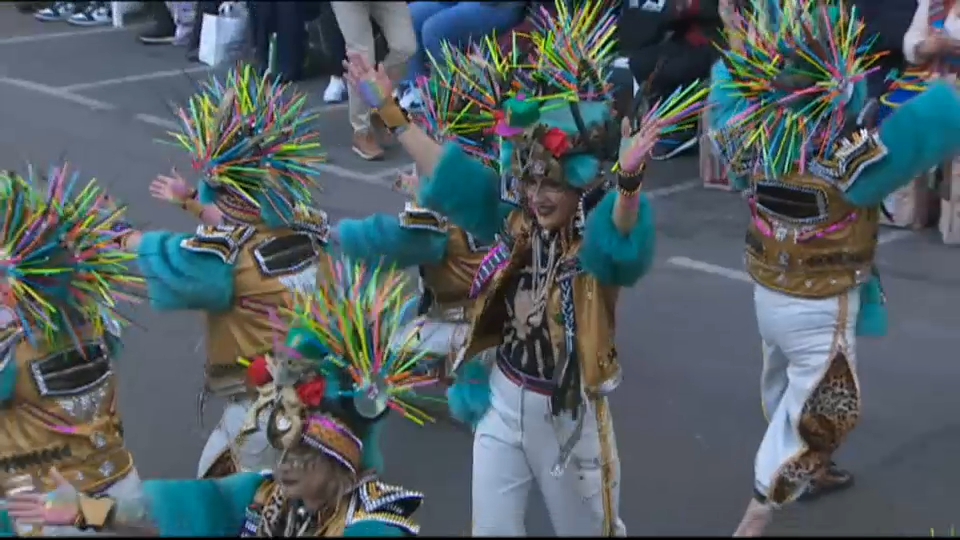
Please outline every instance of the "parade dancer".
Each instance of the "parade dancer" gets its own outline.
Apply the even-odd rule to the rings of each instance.
[[[54,466],[86,496],[123,496],[138,491],[140,482],[130,451],[125,447],[117,403],[117,383],[113,363],[120,348],[122,316],[116,311],[117,302],[136,298],[137,288],[142,295],[142,282],[127,270],[133,256],[118,250],[111,231],[123,212],[101,213],[101,189],[93,180],[85,185],[65,166],[52,170],[44,182],[30,169],[26,178],[10,172],[0,173],[0,205],[3,215],[0,231],[0,438],[0,468],[4,473],[2,489],[6,496],[25,490],[36,494],[52,491],[57,484],[47,472]],[[50,527],[39,530],[18,521],[15,528],[0,514],[0,535],[76,535],[73,527]]]
[[[726,15],[726,30],[732,46],[714,68],[712,86],[712,138],[737,181],[749,188],[752,217],[747,235],[746,268],[755,281],[754,298],[763,348],[762,401],[769,423],[755,459],[755,494],[735,535],[760,536],[772,518],[773,510],[800,497],[824,493],[850,484],[853,476],[832,464],[831,457],[860,418],[860,396],[856,371],[856,336],[884,334],[886,326],[883,296],[874,265],[880,204],[888,194],[960,151],[960,99],[951,85],[938,82],[894,111],[875,129],[868,109],[865,78],[875,57],[867,53],[862,24],[853,9],[830,7],[824,2],[786,0],[779,9],[765,0],[752,0],[752,15]]]
[[[618,514],[619,464],[606,397],[619,383],[621,375],[614,339],[617,290],[635,284],[651,267],[655,240],[653,210],[642,190],[644,164],[659,133],[667,126],[693,120],[704,93],[681,91],[651,111],[638,131],[613,121],[607,81],[610,59],[606,40],[615,29],[612,14],[594,3],[572,14],[564,2],[557,2],[558,16],[544,16],[533,39],[536,51],[528,64],[538,71],[514,78],[517,90],[495,117],[501,141],[503,172],[501,176],[454,144],[438,144],[406,118],[390,97],[391,87],[382,69],[372,69],[358,55],[349,55],[347,75],[355,90],[373,104],[415,161],[424,181],[418,192],[418,201],[480,238],[499,238],[473,281],[477,295],[464,357],[469,358],[488,348],[497,347],[496,367],[485,382],[458,378],[458,387],[492,403],[475,430],[473,465],[473,536],[523,536],[527,498],[534,481],[540,489],[558,536],[625,535],[625,528]],[[606,160],[619,160],[617,185],[613,188],[604,177]]]
[[[208,392],[230,399],[221,420],[211,434],[199,461],[198,476],[221,475],[238,470],[262,470],[276,461],[263,433],[254,432],[237,439],[238,431],[254,398],[244,381],[245,365],[270,349],[272,342],[269,312],[289,303],[295,291],[313,291],[317,282],[316,262],[323,257],[329,231],[326,215],[309,207],[318,172],[315,165],[322,161],[316,132],[309,129],[305,95],[295,94],[291,87],[259,77],[249,65],[231,71],[224,82],[212,81],[178,113],[183,128],[176,140],[190,153],[194,169],[200,177],[198,197],[181,199],[208,216],[193,235],[162,231],[142,232],[130,229],[120,238],[124,248],[134,252],[146,278],[151,306],[161,310],[199,310],[206,313],[206,377],[200,405]]]
[[[282,452],[273,473],[246,472],[215,479],[183,480],[146,480],[140,496],[91,498],[77,493],[65,479],[51,496],[23,495],[9,498],[10,514],[21,521],[54,524],[76,523],[82,529],[124,534],[145,533],[162,536],[201,537],[259,537],[416,536],[420,528],[411,518],[423,501],[423,494],[379,481],[377,473],[381,459],[378,444],[378,430],[390,409],[420,423],[428,421],[407,403],[415,387],[434,382],[412,373],[420,358],[388,346],[402,328],[401,315],[416,301],[403,292],[406,287],[403,274],[370,272],[360,267],[327,262],[329,273],[339,278],[325,281],[315,294],[298,296],[293,312],[280,317],[290,326],[285,342],[250,366],[248,373],[260,396],[250,412],[251,425],[258,414],[269,419],[266,433],[272,445]]]
[[[412,198],[398,215],[375,215],[362,219],[344,219],[331,230],[341,253],[353,259],[388,265],[400,268],[417,267],[419,271],[421,296],[417,319],[410,324],[417,325],[419,338],[416,347],[426,352],[431,359],[432,370],[439,378],[448,382],[459,366],[468,328],[468,314],[473,302],[470,293],[474,277],[492,245],[492,239],[482,240],[457,226],[441,214],[416,204],[416,193],[421,179],[415,174],[401,173],[396,189]],[[499,159],[496,139],[467,124],[473,104],[461,97],[464,79],[456,74],[470,63],[479,68],[479,58],[446,47],[442,61],[434,63],[436,77],[445,77],[449,84],[433,84],[425,79],[419,80],[420,93],[426,100],[421,112],[412,118],[435,140],[453,142],[495,168]],[[456,419],[472,426],[478,419],[470,404],[454,400],[450,411]],[[489,370],[491,358],[485,358],[469,370]]]

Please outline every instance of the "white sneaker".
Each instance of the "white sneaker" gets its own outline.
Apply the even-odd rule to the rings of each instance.
[[[76,6],[74,2],[56,2],[51,6],[43,8],[35,12],[34,16],[37,20],[47,22],[67,20],[76,13]]]
[[[345,83],[341,77],[332,76],[323,94],[323,99],[325,103],[338,103],[343,101],[346,97],[347,89]]]
[[[88,27],[108,25],[112,23],[112,15],[109,3],[103,2],[92,2],[85,10],[74,14],[67,19],[67,22],[72,25]]]
[[[412,111],[417,110],[423,107],[423,97],[418,88],[410,88],[399,98],[399,103],[402,108],[408,111]]]

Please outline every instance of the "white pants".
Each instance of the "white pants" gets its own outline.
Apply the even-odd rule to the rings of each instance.
[[[557,536],[599,536],[603,534],[604,514],[602,494],[601,452],[596,415],[593,406],[586,407],[581,439],[574,448],[570,463],[560,477],[551,476],[551,471],[559,456],[561,440],[566,440],[572,432],[575,422],[569,413],[553,418],[549,408],[549,398],[518,386],[508,379],[498,368],[494,368],[491,377],[491,407],[476,428],[473,452],[473,483],[472,492],[473,536],[526,536],[525,517],[530,490],[534,482],[539,486]],[[613,510],[617,535],[625,537],[626,533],[618,512],[620,473],[615,441],[611,434],[613,469]]]
[[[135,498],[141,496],[141,480],[136,469],[134,467],[126,476],[115,483],[102,493],[112,497],[121,498]],[[33,532],[32,527],[28,525],[22,526],[17,523],[16,527],[18,536],[68,536],[93,535],[98,534],[92,530],[82,531],[74,527],[64,526],[48,526],[43,528],[42,534],[37,534]]]
[[[860,408],[855,356],[856,324],[859,308],[859,290],[855,289],[838,297],[811,300],[793,297],[756,285],[754,293],[759,329],[763,343],[763,369],[761,381],[762,404],[769,423],[755,459],[755,488],[758,494],[774,505],[790,502],[802,493],[809,483],[830,464],[831,457],[858,420]]]
[[[202,452],[198,467],[198,478],[203,478],[220,455],[227,450],[231,450],[241,470],[250,471],[272,470],[278,462],[280,453],[269,442],[264,431],[261,418],[261,429],[243,436],[241,443],[237,446],[236,442],[254,401],[250,398],[234,398],[228,403],[220,420],[210,436]]]

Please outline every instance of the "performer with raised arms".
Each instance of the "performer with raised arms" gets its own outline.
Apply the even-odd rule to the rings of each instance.
[[[756,282],[754,296],[763,349],[762,401],[769,423],[755,459],[755,494],[735,535],[760,536],[777,508],[800,497],[810,497],[851,485],[852,475],[832,463],[832,456],[859,420],[861,396],[856,371],[856,336],[884,334],[887,325],[883,297],[875,265],[880,204],[888,194],[960,151],[960,99],[951,84],[935,81],[928,90],[894,110],[877,129],[866,105],[865,79],[874,60],[856,12],[841,3],[801,0],[751,0],[743,14],[725,10],[726,30],[733,46],[713,69],[711,136],[738,183],[749,190],[752,216],[747,235],[747,270]]]
[[[693,120],[705,91],[681,90],[651,110],[638,128],[613,119],[608,76],[611,61],[609,39],[615,29],[613,14],[594,2],[574,14],[559,0],[557,16],[544,15],[533,38],[535,55],[513,79],[516,86],[490,117],[490,126],[501,139],[501,175],[454,143],[441,144],[411,122],[390,97],[391,86],[381,68],[374,69],[356,54],[348,56],[347,75],[352,85],[377,111],[413,158],[423,181],[418,190],[417,201],[480,239],[498,239],[473,281],[476,301],[464,359],[496,346],[496,368],[483,380],[459,377],[457,386],[474,401],[490,403],[475,430],[473,465],[473,536],[523,536],[528,494],[535,481],[541,490],[558,536],[624,535],[625,529],[618,512],[619,464],[606,397],[620,382],[621,373],[614,341],[616,301],[620,288],[634,285],[651,267],[655,238],[652,206],[642,192],[644,163],[661,132]],[[604,163],[618,161],[616,186],[606,179]]]
[[[125,249],[134,252],[146,278],[151,306],[160,310],[200,310],[206,314],[206,381],[200,404],[208,391],[231,400],[199,459],[198,476],[220,475],[239,470],[262,470],[277,461],[262,433],[253,432],[236,441],[238,431],[254,398],[245,381],[246,365],[269,350],[272,342],[268,313],[289,303],[295,291],[310,292],[316,287],[318,261],[324,258],[329,229],[325,213],[311,209],[313,187],[317,187],[317,164],[324,160],[306,109],[306,96],[295,92],[292,87],[258,76],[253,68],[246,66],[233,69],[223,81],[212,80],[178,112],[183,131],[175,136],[179,144],[188,151],[200,181],[195,209],[198,214],[206,208],[214,215],[192,235],[162,231],[140,232],[127,226],[119,240]]]

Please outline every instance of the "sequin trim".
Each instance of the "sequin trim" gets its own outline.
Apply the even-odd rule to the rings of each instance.
[[[243,246],[255,233],[255,228],[243,225],[234,226],[230,225],[204,226],[198,226],[195,236],[184,239],[179,245],[184,249],[193,252],[212,254],[220,258],[224,263],[233,264]]]
[[[424,230],[441,233],[446,233],[449,227],[449,223],[448,219],[437,212],[417,206],[411,202],[406,202],[403,211],[399,213],[400,228],[415,230]]]
[[[397,486],[389,485],[376,480],[371,480],[358,486],[354,498],[348,511],[346,522],[347,526],[366,521],[378,522],[397,527],[412,535],[417,535],[421,528],[410,518],[422,504],[424,496],[421,492],[413,491]]]
[[[829,159],[815,161],[810,164],[810,172],[820,177],[835,183],[841,190],[846,191],[854,184],[866,168],[887,156],[889,152],[876,130],[861,129],[850,136],[836,143],[835,149]]]

